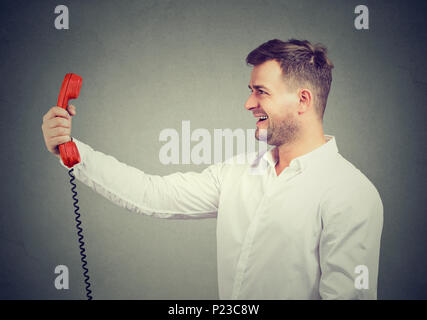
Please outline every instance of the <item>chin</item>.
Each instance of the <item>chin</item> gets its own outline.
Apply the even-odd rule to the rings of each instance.
[[[255,136],[256,140],[266,142],[268,144],[272,144],[270,143],[271,137],[271,135],[269,135],[267,129],[260,129],[262,130],[266,133],[264,133],[264,137],[263,138],[262,136],[260,140],[260,130],[258,127],[255,132]]]

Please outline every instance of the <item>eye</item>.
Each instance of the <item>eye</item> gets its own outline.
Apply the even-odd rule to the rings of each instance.
[[[267,92],[260,89],[256,89],[256,94],[263,95],[268,95],[268,94]],[[250,94],[252,94],[254,92],[251,88],[250,90]]]

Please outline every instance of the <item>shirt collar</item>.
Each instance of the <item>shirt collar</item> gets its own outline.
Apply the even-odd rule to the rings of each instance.
[[[329,135],[324,135],[326,142],[322,145],[311,151],[294,159],[290,162],[289,167],[297,169],[303,170],[313,163],[326,158],[338,152],[338,148],[336,142],[335,136]],[[263,160],[267,162],[270,166],[275,167],[277,160],[274,159],[273,152],[276,147],[266,151],[262,157]]]

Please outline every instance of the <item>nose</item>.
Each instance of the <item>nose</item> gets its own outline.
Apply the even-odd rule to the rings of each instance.
[[[255,97],[254,98],[254,93],[251,93],[251,94],[248,98],[244,105],[245,109],[250,110],[257,107],[257,101]]]

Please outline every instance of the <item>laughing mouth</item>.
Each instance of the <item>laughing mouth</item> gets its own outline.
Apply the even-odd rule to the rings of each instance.
[[[256,122],[258,123],[262,122],[268,119],[268,116],[260,116],[258,121]]]

